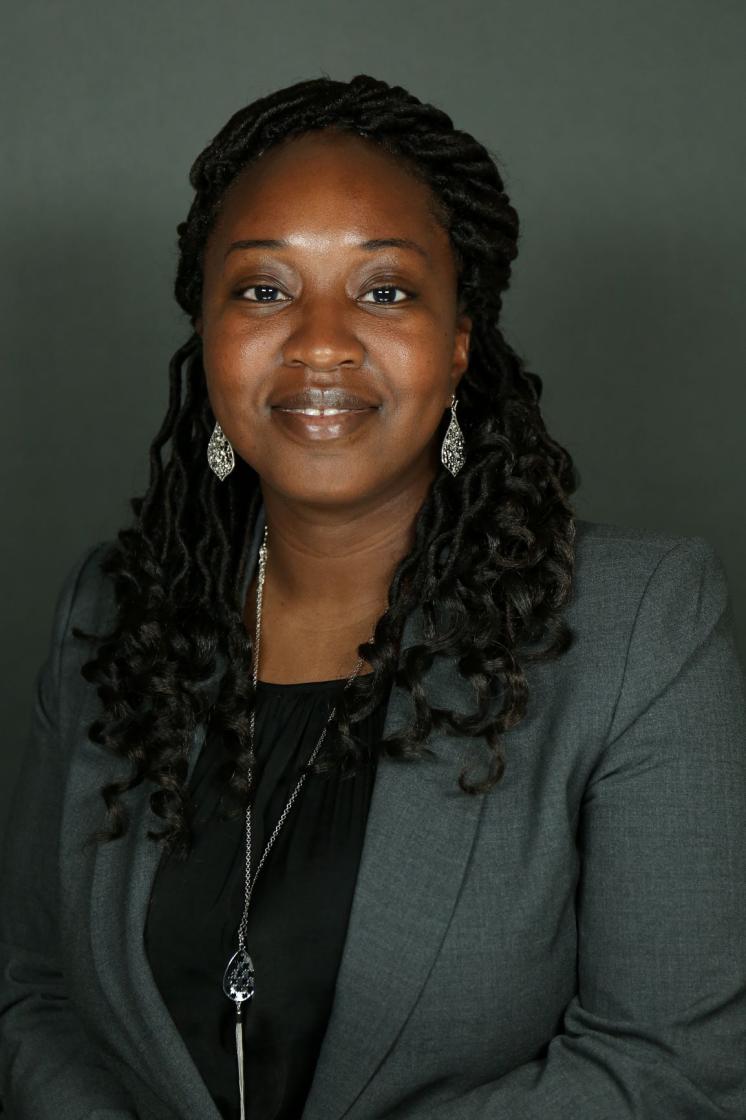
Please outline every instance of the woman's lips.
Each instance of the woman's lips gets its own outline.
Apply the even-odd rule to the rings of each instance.
[[[287,408],[276,406],[271,410],[278,420],[290,433],[304,440],[329,440],[349,435],[356,430],[374,413],[379,410],[375,407],[348,409],[329,408],[323,409],[309,408]]]
[[[336,415],[347,412],[356,411],[364,411],[368,409],[336,408],[314,408],[310,407],[298,408],[289,408],[277,406],[278,411],[298,413],[308,416],[319,416]]]

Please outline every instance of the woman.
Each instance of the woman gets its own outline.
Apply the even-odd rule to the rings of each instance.
[[[178,1118],[500,1120],[720,1120],[746,1117],[746,704],[721,563],[708,542],[575,520],[571,457],[547,435],[539,409],[540,383],[501,336],[499,318],[519,228],[490,155],[439,110],[364,74],[347,83],[315,78],[270,95],[236,113],[193,165],[194,202],[180,233],[176,295],[195,331],[172,361],[169,411],[151,449],[152,479],[131,527],[85,552],[62,588],[10,830],[4,871],[2,1026],[4,1104],[11,1117],[171,1120]]]

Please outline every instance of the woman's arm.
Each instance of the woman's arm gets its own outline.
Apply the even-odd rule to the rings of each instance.
[[[136,1115],[128,1096],[105,1066],[92,1039],[85,1032],[70,1001],[59,960],[57,905],[57,855],[61,810],[66,774],[57,734],[59,707],[59,665],[79,576],[94,549],[90,549],[65,580],[56,605],[49,653],[37,676],[29,738],[7,828],[0,879],[0,1098],[9,1120],[131,1120]]]
[[[742,669],[734,646],[727,584],[718,556],[705,540],[689,537],[670,550],[653,573],[639,607],[622,685],[605,748],[585,793],[578,839],[582,858],[582,878],[577,899],[579,991],[566,1009],[562,1032],[551,1040],[546,1055],[427,1113],[431,1120],[746,1120],[746,707]]]

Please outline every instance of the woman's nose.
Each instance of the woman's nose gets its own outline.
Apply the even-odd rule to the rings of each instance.
[[[300,364],[319,370],[334,368],[342,364],[358,366],[362,364],[364,357],[364,347],[351,321],[349,310],[341,306],[339,300],[315,298],[297,307],[293,320],[293,328],[283,347],[283,356],[286,365]]]

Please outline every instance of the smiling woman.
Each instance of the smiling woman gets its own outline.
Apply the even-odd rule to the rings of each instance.
[[[171,362],[169,409],[150,450],[150,487],[132,502],[135,522],[83,554],[60,591],[50,654],[39,673],[33,727],[4,855],[0,997],[3,1101],[12,1118],[131,1120],[380,1120],[742,1120],[746,1113],[746,702],[721,561],[706,541],[582,521],[572,512],[573,460],[547,433],[539,405],[542,386],[500,331],[501,302],[517,250],[518,220],[490,153],[440,110],[365,74],[347,83],[313,78],[239,109],[192,165],[193,204],[179,231],[176,296],[193,329]]]
[[[225,195],[205,248],[201,306],[197,326],[211,407],[230,444],[261,478],[264,504],[273,530],[273,577],[265,609],[270,612],[279,599],[301,612],[306,604],[322,610],[328,623],[364,632],[337,635],[327,654],[334,659],[357,646],[375,619],[350,619],[351,605],[358,603],[359,578],[348,562],[362,546],[374,614],[381,613],[393,572],[392,564],[408,550],[407,537],[437,470],[439,446],[435,434],[467,367],[471,321],[457,306],[457,269],[445,218],[437,219],[430,189],[378,146],[354,134],[330,128],[282,143],[238,174]],[[313,536],[321,546],[318,559],[332,578],[333,593],[324,594],[320,570],[292,561],[296,502],[315,509]],[[322,666],[318,626],[300,642],[289,639],[281,673],[289,679]],[[267,626],[266,660],[274,668],[282,626]],[[316,536],[336,536],[335,559]]]

